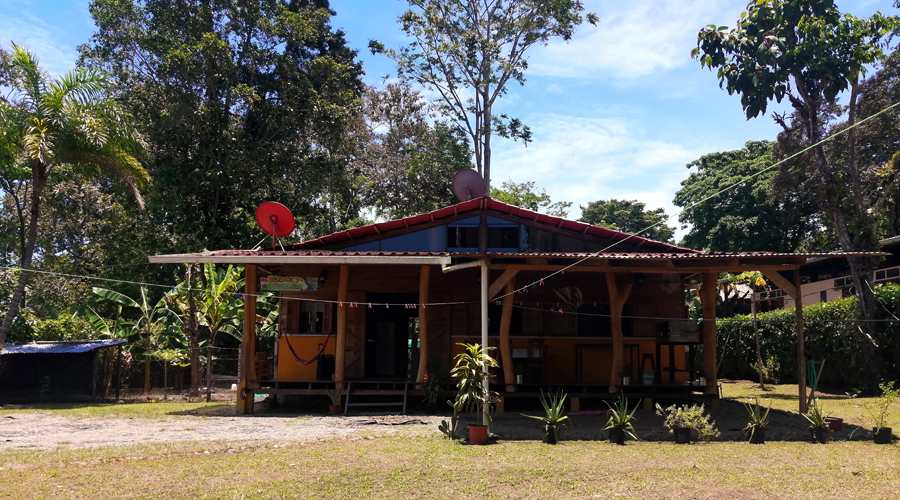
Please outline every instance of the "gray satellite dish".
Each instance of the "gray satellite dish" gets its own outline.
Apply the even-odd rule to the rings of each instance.
[[[453,191],[459,201],[463,202],[484,196],[486,192],[484,179],[474,169],[463,169],[456,173],[453,180]]]

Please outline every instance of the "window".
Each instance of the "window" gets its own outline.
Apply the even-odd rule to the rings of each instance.
[[[302,334],[318,334],[329,333],[331,330],[331,311],[330,304],[319,302],[301,301],[300,308],[300,325],[299,332]]]
[[[488,227],[487,238],[487,247],[494,249],[510,249],[515,251],[519,250],[519,226],[512,226],[510,227]],[[447,248],[478,248],[479,244],[478,237],[479,228],[476,226],[447,226]]]

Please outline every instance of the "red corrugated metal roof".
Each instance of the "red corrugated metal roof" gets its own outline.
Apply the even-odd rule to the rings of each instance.
[[[672,253],[644,252],[640,253],[626,252],[528,252],[502,253],[492,252],[484,255],[493,258],[531,258],[535,257],[576,259],[592,257],[602,259],[631,259],[642,260],[665,259],[711,259],[734,258],[833,257],[869,256],[889,255],[884,253],[872,252],[784,253],[755,251],[753,252],[712,252]],[[307,250],[224,250],[207,252],[202,255],[219,256],[295,256],[299,257],[322,256],[419,256],[432,257],[449,256],[455,258],[479,258],[483,256],[477,253],[443,252],[376,251]]]
[[[376,235],[384,235],[385,238],[390,237],[389,232],[403,228],[413,227],[471,212],[491,211],[533,221],[537,224],[557,227],[577,234],[593,236],[617,241],[628,240],[628,244],[654,251],[660,251],[676,253],[698,253],[695,250],[637,236],[626,233],[563,218],[539,213],[492,199],[487,197],[481,197],[431,212],[401,219],[382,222],[335,233],[292,245],[291,249],[307,249],[349,242]]]

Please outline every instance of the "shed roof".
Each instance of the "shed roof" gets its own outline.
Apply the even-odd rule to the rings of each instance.
[[[58,354],[81,353],[88,352],[93,350],[111,347],[127,343],[125,340],[91,340],[89,341],[62,341],[56,342],[44,341],[15,344],[12,343],[4,344],[0,353],[1,355],[14,354]]]

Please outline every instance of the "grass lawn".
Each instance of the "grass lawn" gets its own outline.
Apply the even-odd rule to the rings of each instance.
[[[459,445],[436,438],[368,437],[288,444],[199,443],[0,454],[0,498],[125,498],[129,497],[210,498],[594,498],[900,498],[900,447],[846,441],[822,446],[798,442],[780,442],[759,446],[730,442],[680,446],[669,443],[643,442],[621,447],[598,441],[565,442],[555,447],[535,442],[507,442],[485,447]]]
[[[747,381],[722,382],[722,398],[746,401],[754,398],[758,398],[762,406],[769,406],[771,401],[771,408],[798,413],[799,403],[798,385],[767,385],[767,390],[761,390],[758,385]],[[848,395],[822,394],[817,393],[818,400],[826,415],[830,414],[841,418],[847,423],[871,429],[872,425],[871,417],[864,405],[871,403],[879,399],[870,397],[852,397]],[[886,426],[895,428],[895,433],[900,430],[900,400],[892,407],[887,419]]]
[[[503,441],[490,447],[467,446],[440,439],[437,430],[430,436],[414,431],[391,435],[364,431],[347,438],[331,438],[310,442],[228,442],[218,441],[159,443],[131,446],[0,452],[0,498],[354,498],[711,498],[900,499],[900,444],[877,445],[864,441],[840,441],[821,446],[799,441],[775,441],[759,446],[730,441],[678,446],[669,442],[645,441],[620,447],[601,441],[565,441],[555,448],[536,441]],[[73,418],[163,418],[180,415],[216,415],[232,413],[234,405],[218,403],[155,403],[147,404],[46,405],[0,410],[0,415],[36,410]],[[755,397],[776,409],[797,412],[797,386],[777,386],[764,392],[747,382],[723,383],[724,397],[743,400]],[[863,406],[869,399],[825,394],[820,400],[827,411],[857,425],[871,427]],[[900,429],[900,404],[895,405],[888,420]]]

